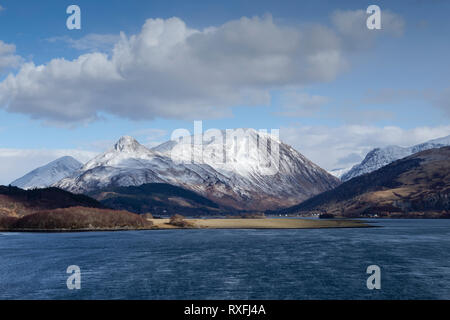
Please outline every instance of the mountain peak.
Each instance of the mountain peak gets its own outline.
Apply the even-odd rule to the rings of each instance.
[[[341,177],[341,181],[346,181],[363,174],[369,173],[400,159],[422,151],[450,145],[450,136],[435,139],[410,147],[403,147],[392,145],[381,148],[375,148],[368,153],[362,162],[356,165]]]
[[[122,136],[117,142],[114,146],[115,151],[137,151],[141,146],[137,140],[130,136]]]
[[[18,179],[12,182],[11,181],[11,185],[19,187],[24,189],[41,188],[48,187],[62,179],[74,173],[74,172],[82,167],[82,164],[74,158],[70,156],[64,156],[53,161],[41,167],[37,168]]]

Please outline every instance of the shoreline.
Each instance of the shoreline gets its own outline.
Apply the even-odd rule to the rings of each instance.
[[[296,219],[288,218],[266,218],[262,219],[184,219],[192,224],[188,227],[182,227],[174,226],[169,224],[169,219],[149,219],[147,220],[153,222],[153,226],[146,228],[108,228],[86,229],[0,229],[0,232],[46,233],[62,233],[85,232],[100,232],[123,231],[137,231],[160,230],[186,230],[217,229],[272,229],[318,229],[341,228],[368,228],[377,227],[360,220],[349,219],[341,220]]]
[[[192,225],[187,229],[308,229],[331,228],[351,228],[372,227],[367,223],[360,220],[352,220],[348,219],[340,220],[297,219],[287,218],[273,218],[251,219],[233,219],[228,218],[224,219],[184,219]],[[154,227],[162,229],[185,229],[187,228],[173,226],[168,224],[169,219],[148,219],[153,222]]]

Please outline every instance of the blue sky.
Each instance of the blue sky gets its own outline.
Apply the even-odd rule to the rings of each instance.
[[[142,143],[152,146],[169,138],[175,128],[193,129],[193,119],[203,120],[204,129],[250,127],[257,129],[281,129],[281,138],[326,169],[349,166],[364,156],[371,148],[390,144],[409,145],[450,134],[450,66],[448,59],[450,48],[448,15],[450,2],[446,1],[183,1],[48,1],[0,0],[0,159],[5,165],[0,174],[0,185],[65,153],[73,155],[83,161],[106,148],[122,135],[133,135]],[[372,3],[381,7],[383,30],[369,30],[365,27],[366,9]],[[81,8],[82,30],[68,30],[66,8],[74,3]],[[148,41],[159,30],[164,30],[156,46]],[[68,62],[50,67],[52,61],[63,58]],[[120,54],[113,55],[113,47],[122,44]],[[77,61],[83,54],[91,64]],[[162,19],[151,24],[148,19]],[[205,28],[216,28],[208,33]]]

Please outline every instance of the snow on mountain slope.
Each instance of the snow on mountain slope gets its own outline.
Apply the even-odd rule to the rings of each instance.
[[[298,152],[269,134],[251,129],[238,129],[227,132],[222,130],[211,136],[204,136],[202,145],[193,144],[195,137],[191,137],[177,141],[170,141],[152,149],[180,161],[187,161],[193,158],[196,162],[206,164],[212,167],[223,175],[229,177],[235,185],[239,185],[248,190],[253,190],[258,193],[274,196],[286,202],[299,202],[316,194],[332,188],[339,183],[337,179],[321,168],[310,161]]]
[[[415,153],[434,148],[437,148],[450,145],[450,135],[445,137],[436,139],[410,147],[390,146],[382,148],[376,148],[369,152],[361,163],[353,166],[351,170],[344,174],[341,178],[342,181],[346,181],[363,174],[369,173],[402,158],[406,157]]]
[[[350,171],[352,167],[349,167],[345,168],[339,168],[328,170],[329,173],[334,176],[340,179],[341,177],[349,171]]]
[[[242,152],[247,144],[260,141],[261,135],[249,130],[246,136],[237,136],[228,144],[223,145],[218,141],[205,138],[204,147],[187,141],[170,141],[150,150],[140,144],[131,137],[122,137],[113,148],[90,161],[73,176],[60,181],[55,186],[77,193],[86,193],[114,186],[137,186],[147,183],[167,183],[185,188],[199,193],[220,204],[239,209],[261,210],[269,208],[277,208],[297,203],[316,194],[332,188],[338,184],[338,180],[288,146],[270,138],[269,148],[279,150],[280,157],[271,153],[261,155],[252,148],[247,148],[248,152]],[[277,166],[267,167],[270,161],[274,162]]]
[[[176,164],[170,159],[139,144],[136,140],[131,137],[122,137],[111,149],[89,161],[77,172],[73,176],[62,180],[54,185],[72,192],[81,193],[97,190],[109,187],[126,186],[138,186],[147,183],[168,183],[178,185],[190,184],[191,188],[201,192],[211,183],[217,183],[220,177],[216,177],[216,172],[206,166],[202,167],[193,165],[184,165]]]
[[[445,146],[449,146],[450,144],[450,135],[448,136],[431,140],[421,144],[411,147],[412,154],[413,153],[415,153],[434,148],[439,148]]]
[[[281,145],[278,140],[266,133],[262,133],[252,129],[237,129],[229,132],[229,137],[225,130],[217,130],[214,135],[194,136],[189,137],[175,141],[171,140],[152,149],[178,161],[186,162],[204,163],[225,174],[237,174],[249,178],[254,174],[267,175],[272,175],[278,172],[278,151]],[[263,143],[270,144],[269,141],[273,141],[274,152],[261,152],[269,149],[263,147]],[[197,143],[196,138],[200,139],[201,143]]]
[[[51,162],[44,166],[38,168],[32,171],[20,178],[10,183],[12,186],[16,186],[23,189],[42,188],[48,187],[64,178],[69,176],[82,167],[82,163],[81,163],[72,157],[68,156],[65,156]]]

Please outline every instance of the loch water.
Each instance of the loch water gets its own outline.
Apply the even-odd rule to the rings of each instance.
[[[0,299],[450,299],[450,220],[399,220],[376,219],[367,221],[377,228],[246,230],[168,230],[64,233],[0,233]],[[69,265],[79,266],[81,271],[81,290],[68,290],[66,283],[69,276],[66,272]],[[369,290],[366,284],[369,275],[365,271],[369,265],[378,265],[381,271],[381,289]]]

